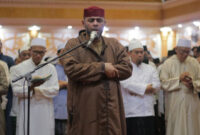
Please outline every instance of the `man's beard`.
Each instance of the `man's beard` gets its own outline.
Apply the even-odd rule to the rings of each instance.
[[[138,60],[136,64],[139,65],[144,61],[142,60]]]

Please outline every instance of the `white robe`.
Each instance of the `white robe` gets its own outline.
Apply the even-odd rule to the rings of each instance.
[[[125,114],[126,118],[135,117],[140,117],[153,116],[155,115],[154,108],[155,99],[154,94],[145,94],[146,89],[149,84],[152,84],[154,88],[158,91],[160,88],[160,82],[157,70],[152,66],[147,64],[143,63],[138,66],[136,64],[132,63],[133,68],[132,75],[132,76],[125,80],[120,82],[121,83],[121,87],[123,99],[124,106],[125,110]],[[129,93],[131,92],[132,94]]]
[[[32,78],[34,76],[42,76],[42,77],[46,76],[50,74],[52,75],[48,81],[37,87],[35,87],[35,95],[31,91],[30,110],[30,135],[54,135],[54,114],[53,103],[52,98],[57,95],[59,88],[57,74],[55,67],[51,64],[49,64],[41,68],[32,74]],[[27,100],[28,90],[27,81],[25,84],[25,99],[23,96],[23,89],[24,79],[22,79],[12,84],[13,91],[16,96],[18,96],[19,100],[19,112],[17,116],[17,129],[16,134],[19,135],[24,135],[24,128],[25,130],[25,135],[27,134]],[[32,58],[29,59],[17,65],[13,68],[11,70],[11,76],[12,80],[28,72],[33,70],[36,67],[32,60]],[[26,117],[25,122],[25,128],[24,125],[24,109],[26,113],[25,112]],[[25,109],[24,106],[24,102],[25,104]]]
[[[189,56],[188,55],[187,59],[182,63],[181,64],[176,55],[174,55],[166,61],[165,62],[162,66],[160,77],[162,87],[166,92],[165,109],[166,113],[167,131],[167,135],[200,135],[200,101],[197,92],[200,91],[200,70],[199,63],[193,58]],[[194,89],[189,89],[184,85],[180,82],[179,78],[182,72],[189,72],[192,78],[193,82]]]

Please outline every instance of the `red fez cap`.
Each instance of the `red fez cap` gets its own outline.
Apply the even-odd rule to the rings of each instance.
[[[104,9],[94,6],[90,6],[92,7],[85,8],[84,11],[84,18],[87,17],[96,16],[100,17],[104,17]]]

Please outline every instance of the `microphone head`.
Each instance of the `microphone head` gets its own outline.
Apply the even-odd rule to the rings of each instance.
[[[98,33],[97,31],[93,31],[90,33],[90,37],[89,41],[88,41],[86,46],[89,47],[94,40],[96,37],[97,39]]]
[[[90,39],[94,39],[98,36],[98,32],[96,31],[92,31],[90,34]]]

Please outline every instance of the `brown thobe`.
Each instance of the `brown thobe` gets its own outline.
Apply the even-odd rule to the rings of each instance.
[[[101,41],[97,43],[99,48],[95,48],[93,43],[90,47],[81,47],[66,56],[63,61],[65,71],[69,79],[68,96],[68,102],[67,100],[69,117],[68,131],[68,135],[126,135],[126,130],[124,109],[121,94],[119,81],[127,78],[131,75],[132,69],[129,58],[124,47],[116,40],[112,38],[101,37]],[[104,72],[105,68],[103,64],[107,62],[112,63],[119,72],[119,78],[115,78],[111,79],[107,78]],[[66,46],[65,51],[70,49],[87,40],[86,35],[83,31],[79,37],[69,40]],[[103,44],[99,47],[99,43]]]

